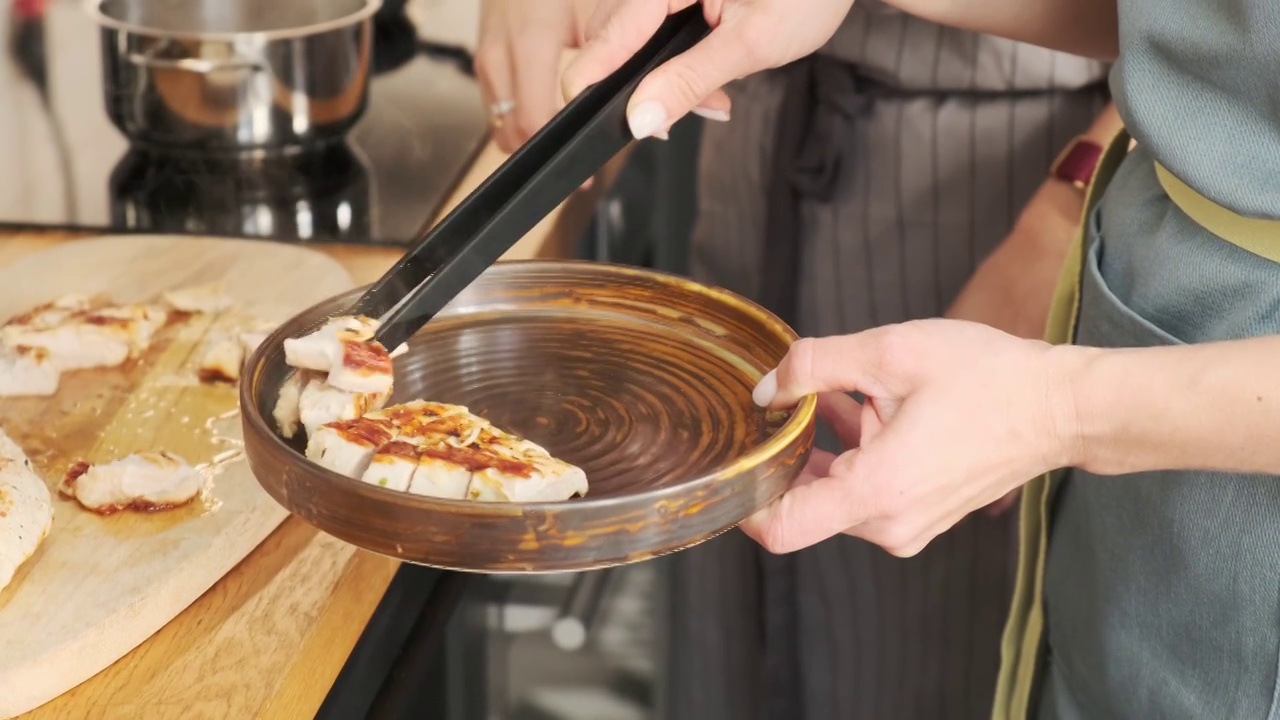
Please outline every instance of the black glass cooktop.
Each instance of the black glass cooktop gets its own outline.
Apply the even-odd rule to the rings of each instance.
[[[375,64],[367,111],[344,141],[308,151],[220,155],[191,148],[178,153],[131,146],[108,119],[102,104],[101,50],[98,30],[79,0],[47,0],[46,4],[10,1],[0,16],[8,46],[0,60],[0,225],[133,232],[208,234],[298,241],[405,244],[434,216],[485,142],[487,131],[483,106],[465,51],[429,41],[418,26],[430,23],[429,3],[379,14],[375,27]]]

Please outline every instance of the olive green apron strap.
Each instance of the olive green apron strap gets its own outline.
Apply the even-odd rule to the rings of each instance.
[[[1271,261],[1280,263],[1280,220],[1243,217],[1203,196],[1175,176],[1159,163],[1155,163],[1156,178],[1173,203],[1197,224],[1219,237],[1247,251]]]
[[[1002,641],[1001,664],[993,710],[994,720],[1021,720],[1029,715],[1042,648],[1044,564],[1048,538],[1048,518],[1052,484],[1052,476],[1046,475],[1030,481],[1024,486],[1020,508],[1019,544],[1020,548],[1015,589]],[[1045,340],[1055,344],[1072,343],[1079,307],[1079,288],[1086,246],[1088,218],[1129,149],[1131,139],[1123,129],[1109,144],[1087,189],[1084,209],[1075,238],[1059,276],[1046,327]]]

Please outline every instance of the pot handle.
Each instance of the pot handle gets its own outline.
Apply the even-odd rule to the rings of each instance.
[[[231,69],[247,69],[255,71],[266,70],[261,64],[255,61],[236,57],[218,60],[190,57],[176,58],[156,57],[157,53],[167,47],[168,43],[148,49],[145,53],[131,52],[126,55],[129,62],[140,67],[179,70],[200,74],[206,74],[220,70]]]

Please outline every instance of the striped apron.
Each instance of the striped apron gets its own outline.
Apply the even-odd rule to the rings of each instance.
[[[699,163],[698,206],[691,261],[692,275],[766,303],[806,335],[840,334],[944,312],[985,254],[1004,238],[1024,203],[1042,182],[1057,151],[1090,123],[1108,100],[1103,65],[1033,47],[943,28],[859,0],[832,43],[814,57],[733,85],[733,122],[705,124]],[[1011,594],[1014,557],[1014,516],[974,515],[913,559],[897,559],[862,541],[842,535],[791,556],[773,557],[736,532],[662,560],[667,628],[659,716],[676,720],[962,720],[988,717],[998,664],[999,638]],[[819,443],[838,449],[825,427]]]

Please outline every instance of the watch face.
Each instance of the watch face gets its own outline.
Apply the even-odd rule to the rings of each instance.
[[[1091,180],[1104,149],[1098,144],[1083,138],[1076,138],[1063,151],[1053,165],[1051,175],[1082,188],[1087,186]]]

